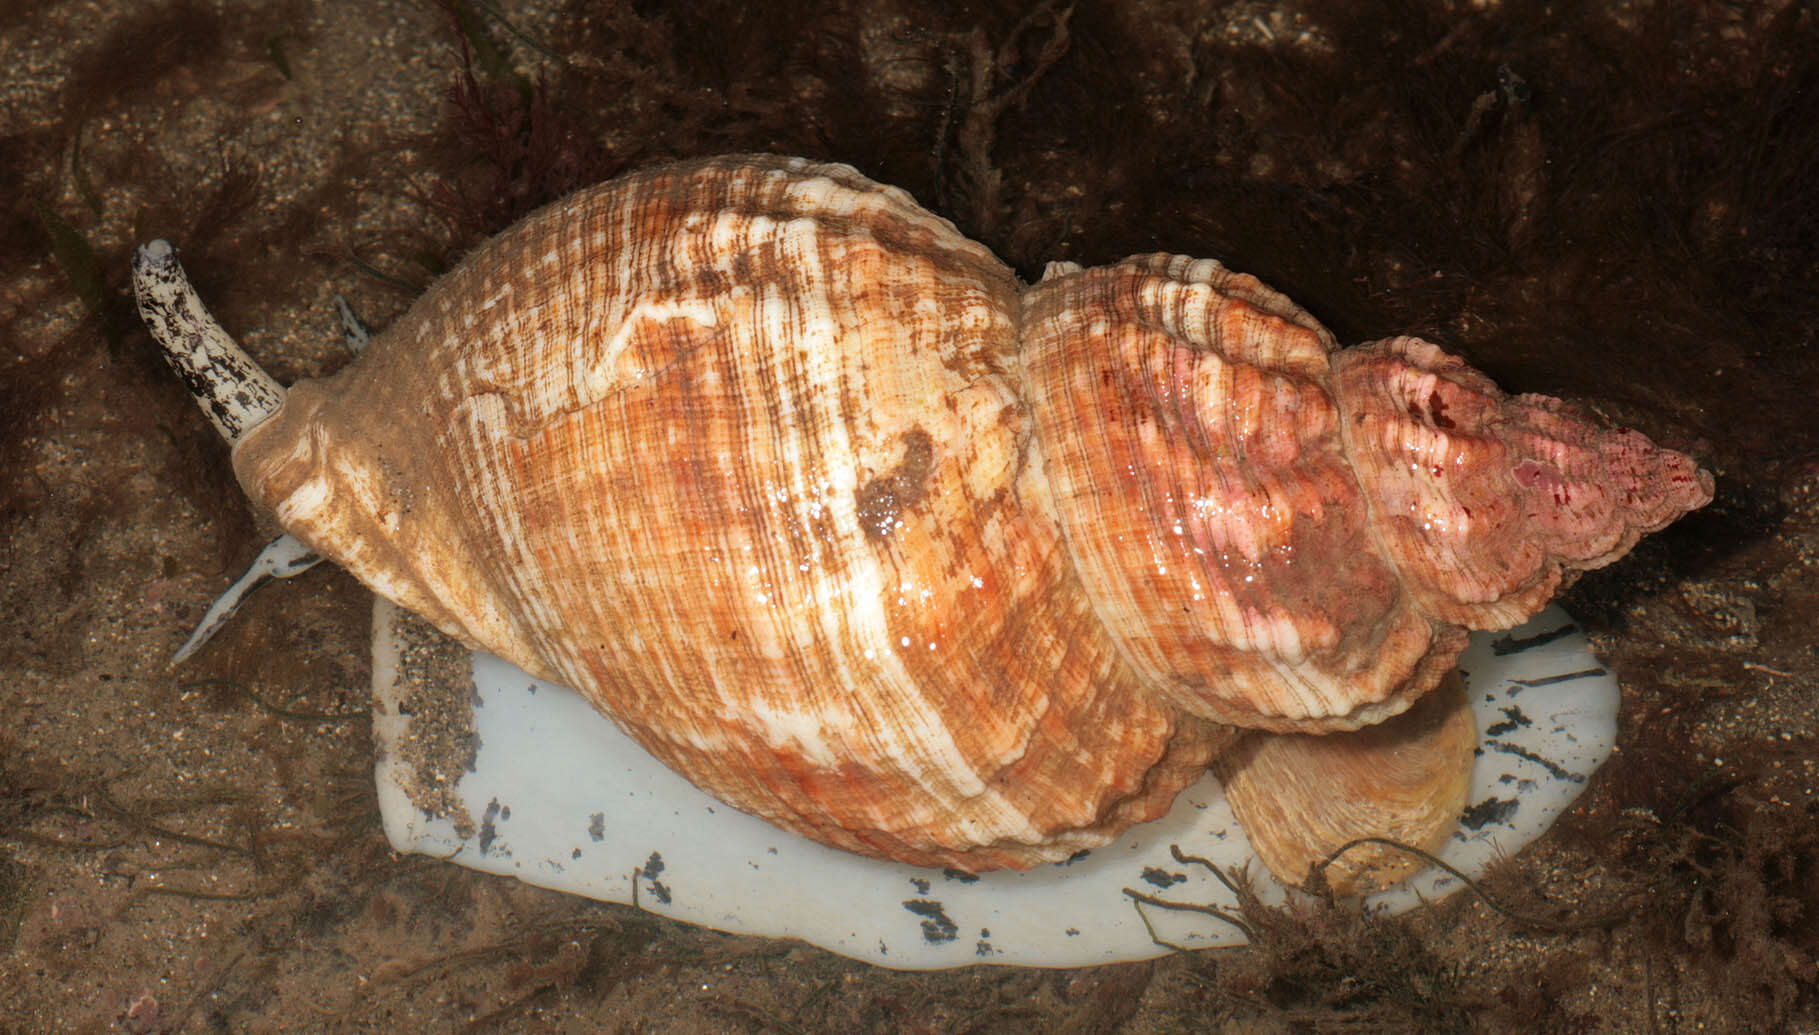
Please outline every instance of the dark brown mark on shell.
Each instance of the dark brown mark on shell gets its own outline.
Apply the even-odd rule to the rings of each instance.
[[[932,469],[932,438],[919,426],[903,435],[903,457],[889,472],[874,478],[859,488],[855,496],[858,516],[867,538],[882,541],[893,527],[900,511],[918,504],[927,494],[927,482]]]

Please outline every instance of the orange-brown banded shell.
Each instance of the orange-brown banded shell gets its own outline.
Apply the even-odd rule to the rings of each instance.
[[[658,758],[725,802],[832,845],[893,859],[976,870],[1064,859],[1162,811],[1236,736],[1228,725],[1319,732],[1354,729],[1401,712],[1452,668],[1470,627],[1509,626],[1540,607],[1566,571],[1610,561],[1645,531],[1710,497],[1710,476],[1632,433],[1603,433],[1551,400],[1507,397],[1448,355],[1408,338],[1337,352],[1331,334],[1277,292],[1210,261],[1151,255],[1093,271],[1060,266],[1032,289],[950,224],[847,167],[765,156],[730,156],[646,171],[572,196],[494,239],[441,281],[345,372],[292,388],[279,411],[236,444],[236,473],[291,533],[406,608],[535,674],[575,686]]]

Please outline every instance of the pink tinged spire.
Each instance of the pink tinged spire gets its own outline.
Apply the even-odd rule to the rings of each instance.
[[[1535,395],[1508,396],[1461,360],[1418,338],[1397,337],[1347,350],[1334,356],[1334,383],[1350,460],[1373,512],[1373,531],[1421,609],[1435,620],[1481,629],[1506,628],[1530,617],[1553,596],[1566,572],[1601,567],[1624,555],[1642,536],[1711,501],[1713,478],[1684,455],[1657,446],[1635,430],[1606,430],[1558,399]]]

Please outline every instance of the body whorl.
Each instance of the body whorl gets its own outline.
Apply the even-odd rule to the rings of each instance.
[[[1080,593],[1032,449],[1033,423],[1014,386],[1018,285],[1006,266],[902,195],[837,166],[746,159],[675,166],[575,195],[498,238],[439,283],[357,363],[331,380],[294,389],[285,412],[236,451],[236,471],[292,531],[393,598],[467,640],[580,689],[663,761],[730,803],[844,848],[976,869],[1064,858],[1166,808],[1228,735],[1148,695]]]

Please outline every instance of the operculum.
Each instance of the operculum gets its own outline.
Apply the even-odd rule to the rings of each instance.
[[[1237,819],[1267,867],[1285,882],[1303,886],[1316,870],[1337,895],[1365,894],[1394,885],[1420,871],[1456,829],[1467,798],[1478,736],[1462,681],[1456,671],[1405,713],[1365,729],[1334,735],[1252,735],[1218,759],[1215,767]]]

